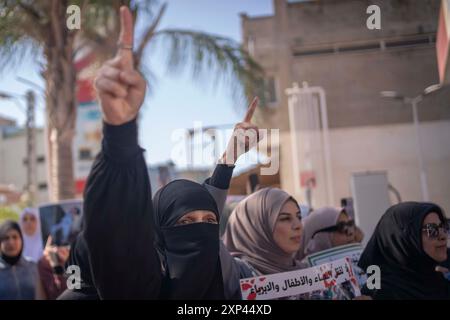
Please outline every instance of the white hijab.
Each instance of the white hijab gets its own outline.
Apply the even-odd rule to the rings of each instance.
[[[37,263],[42,256],[43,254],[43,247],[40,220],[39,214],[37,209],[33,208],[25,208],[20,215],[20,219],[19,223],[22,231],[23,237],[23,256],[27,257],[33,261]],[[36,230],[34,234],[30,236],[25,233],[23,219],[26,214],[32,215],[36,218],[37,224]]]

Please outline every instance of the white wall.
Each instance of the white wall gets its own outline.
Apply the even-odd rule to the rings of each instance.
[[[26,166],[23,161],[26,157],[26,137],[25,133],[20,133],[20,134],[6,138],[0,138],[0,184],[13,184],[19,192],[24,190],[27,182],[26,174],[27,174]],[[44,130],[36,130],[36,156],[46,156],[45,149]],[[46,168],[45,161],[37,164],[37,183],[39,184],[47,182]],[[46,188],[37,192],[37,202],[48,202],[48,192]]]
[[[397,124],[395,125],[374,126],[334,129],[330,130],[330,143],[333,178],[333,184],[335,203],[332,205],[339,205],[340,198],[351,196],[350,183],[351,172],[384,170],[388,172],[388,178],[390,183],[399,190],[403,201],[413,200],[422,201],[414,129],[412,124]],[[420,123],[422,148],[427,175],[430,201],[440,204],[450,217],[450,120]],[[283,157],[281,161],[281,168],[286,172],[280,176],[283,178],[282,184],[289,192],[294,193],[292,181],[286,181],[294,179],[292,165],[292,160],[288,157]],[[301,201],[305,201],[303,189],[301,194],[295,196]],[[316,202],[316,207],[329,204]],[[282,146],[290,149],[290,146],[282,142]],[[392,202],[395,203],[395,197],[391,196]],[[282,154],[290,155],[290,151]],[[286,140],[286,136],[281,138]]]

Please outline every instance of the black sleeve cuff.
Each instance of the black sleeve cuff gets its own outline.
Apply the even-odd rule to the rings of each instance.
[[[213,173],[211,177],[206,180],[205,183],[220,189],[229,189],[232,176],[235,166],[229,166],[225,164],[217,164]]]
[[[103,122],[103,136],[102,147],[104,152],[108,157],[120,162],[124,161],[131,158],[143,150],[138,146],[138,133],[136,119],[121,125],[111,125]]]
[[[58,275],[62,275],[66,272],[65,271],[64,267],[60,266],[55,266],[57,267],[53,267],[53,273]]]

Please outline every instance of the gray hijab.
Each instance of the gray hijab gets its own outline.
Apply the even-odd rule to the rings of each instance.
[[[296,202],[290,195],[278,188],[264,188],[247,197],[238,204],[230,216],[224,235],[223,241],[232,256],[240,258],[248,263],[260,274],[270,274],[288,271],[299,268],[299,262],[294,259],[293,255],[285,253],[275,242],[273,238],[273,232],[278,216],[283,205],[289,200]]]
[[[322,251],[333,247],[331,240],[331,234],[327,232],[318,233],[313,237],[314,233],[322,229],[336,225],[340,214],[342,212],[342,208],[324,207],[313,211],[310,215],[303,219],[303,226],[302,243],[301,248],[296,257],[300,260],[311,254]]]

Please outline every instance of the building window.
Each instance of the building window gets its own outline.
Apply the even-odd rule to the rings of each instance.
[[[45,182],[41,183],[39,183],[38,186],[38,190],[46,190],[47,188],[47,183]]]
[[[248,52],[250,56],[254,57],[255,55],[255,42],[254,38],[250,37],[249,36],[248,43]]]
[[[270,77],[265,80],[265,95],[266,101],[270,104],[276,103],[277,101],[276,79],[274,77]]]
[[[36,158],[36,162],[39,163],[44,163],[45,161],[45,156],[41,155],[43,156],[37,156]],[[23,159],[23,165],[26,166],[28,165],[28,158],[26,157],[24,158]]]
[[[79,152],[79,160],[92,160],[92,153],[90,149],[80,149]]]

